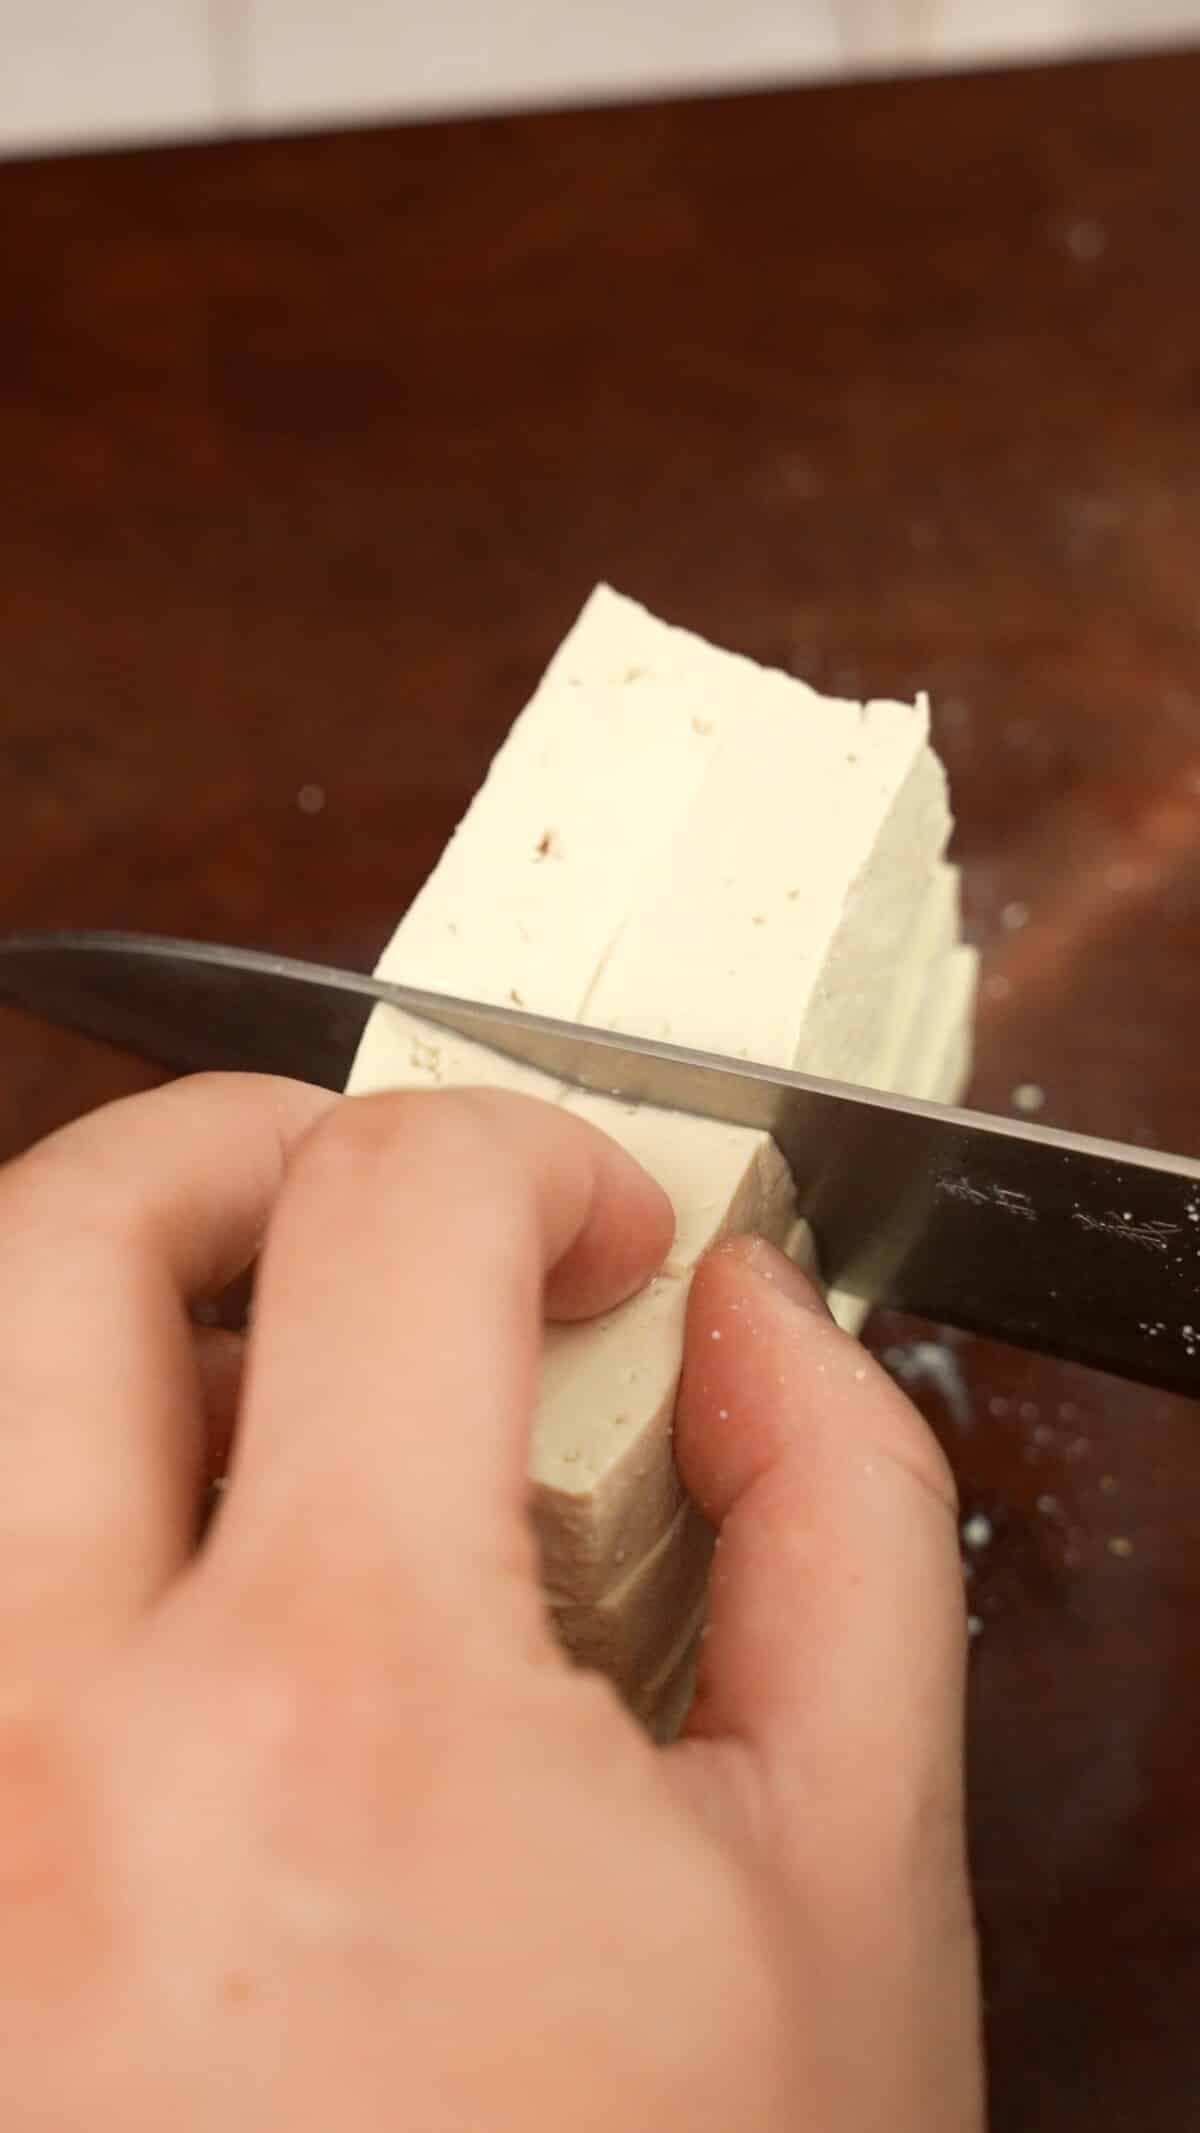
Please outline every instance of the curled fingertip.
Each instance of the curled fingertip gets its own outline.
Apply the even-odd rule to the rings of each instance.
[[[667,1193],[629,1153],[609,1137],[597,1132],[592,1144],[593,1166],[590,1212],[587,1221],[566,1254],[549,1273],[546,1307],[558,1319],[585,1317],[612,1308],[639,1292],[663,1266],[675,1237],[675,1211]]]
[[[740,1270],[747,1272],[772,1289],[784,1300],[814,1314],[827,1318],[831,1316],[824,1296],[812,1277],[765,1238],[757,1235],[746,1235],[732,1240],[719,1248],[722,1257]]]

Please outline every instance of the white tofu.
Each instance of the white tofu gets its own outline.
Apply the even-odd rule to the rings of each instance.
[[[929,749],[927,707],[823,700],[801,684],[709,647],[601,587],[588,604],[378,967],[399,981],[858,1081],[953,1095],[961,1081],[974,981],[974,960],[958,951],[957,875],[941,859],[949,827],[943,773]],[[791,1178],[775,1146],[761,1134],[585,1095],[381,1008],[367,1029],[348,1087],[499,1085],[537,1092],[604,1126],[662,1181],[676,1207],[677,1235],[666,1270],[641,1297],[590,1325],[548,1329],[531,1451],[531,1497],[549,1603],[569,1651],[609,1673],[635,1709],[658,1722],[677,1684],[702,1602],[710,1537],[684,1501],[670,1446],[688,1281],[699,1258],[722,1233],[753,1227],[812,1264],[812,1239],[797,1217]],[[865,1315],[861,1299],[838,1296],[833,1305],[846,1324]]]

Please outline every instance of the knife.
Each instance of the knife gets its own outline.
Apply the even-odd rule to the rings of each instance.
[[[933,1320],[1192,1396],[1200,1395],[1200,1162],[540,1017],[528,1012],[406,988],[378,977],[240,948],[131,933],[77,931],[0,937],[0,1000],[178,1070],[225,1069],[283,1074],[341,1089],[369,1015],[381,1004],[593,1092],[771,1133],[788,1162],[829,1283]]]

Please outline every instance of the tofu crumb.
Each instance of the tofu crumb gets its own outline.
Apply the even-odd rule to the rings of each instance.
[[[1119,1483],[1116,1477],[1109,1472],[1100,1477],[1099,1485],[1101,1493],[1107,1497],[1115,1496],[1119,1489]]]
[[[912,1389],[928,1381],[940,1393],[954,1421],[962,1428],[969,1427],[972,1417],[970,1395],[956,1354],[942,1342],[918,1341],[905,1346],[888,1347],[882,1358],[885,1367],[902,1383]]]
[[[714,1341],[718,1341],[723,1337],[719,1329],[714,1329],[711,1333],[711,1339]]]
[[[1030,908],[1024,901],[1012,900],[1004,906],[1001,913],[1001,922],[1007,931],[1020,931],[1027,925],[1030,917]]]
[[[1124,1536],[1115,1536],[1109,1539],[1108,1546],[1109,1552],[1115,1557],[1122,1560],[1127,1560],[1133,1556],[1134,1550],[1132,1541]]]
[[[996,973],[990,975],[983,980],[981,989],[984,997],[993,1000],[1001,1000],[1010,996],[1012,989],[1011,980],[1004,974]]]
[[[1058,1514],[1060,1508],[1058,1499],[1054,1495],[1047,1493],[1042,1493],[1036,1500],[1036,1508],[1042,1516],[1053,1518]]]
[[[991,1520],[984,1514],[978,1513],[967,1520],[962,1527],[962,1539],[967,1547],[976,1551],[981,1551],[989,1545],[993,1537],[993,1528]]]
[[[1045,1091],[1040,1085],[1028,1082],[1017,1085],[1012,1091],[1011,1101],[1015,1109],[1026,1114],[1035,1113],[1043,1109],[1046,1101]]]
[[[719,1419],[722,1421],[728,1421],[729,1417],[729,1411],[726,1409],[719,1409]]]
[[[1010,1402],[1002,1396],[993,1396],[988,1403],[988,1413],[994,1418],[998,1419],[1004,1416],[1009,1412]]]
[[[296,805],[301,812],[310,816],[318,814],[324,809],[326,802],[326,792],[323,786],[313,783],[307,783],[300,788],[296,797]]]
[[[1059,241],[1075,262],[1086,265],[1093,264],[1100,259],[1108,248],[1109,236],[1105,225],[1093,219],[1085,217],[1070,221],[1060,226]]]
[[[969,1639],[973,1642],[981,1635],[983,1628],[982,1619],[976,1614],[970,1614],[967,1619],[967,1630]]]

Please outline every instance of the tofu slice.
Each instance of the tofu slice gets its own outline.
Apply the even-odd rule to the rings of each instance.
[[[929,747],[927,706],[835,701],[657,621],[633,603],[600,587],[551,665],[437,867],[387,947],[378,969],[400,981],[876,1085],[957,1094],[969,1037],[974,959],[958,950],[958,877],[942,858],[950,824],[943,773]],[[791,1178],[774,1144],[757,1133],[591,1097],[380,1008],[366,1030],[348,1088],[459,1086],[482,1081],[536,1093],[602,1125],[659,1177],[676,1206],[677,1236],[667,1268],[643,1295],[598,1322],[548,1330],[531,1451],[531,1500],[549,1605],[569,1652],[608,1673],[635,1710],[658,1723],[678,1683],[703,1597],[709,1537],[684,1500],[670,1445],[689,1279],[698,1259],[722,1233],[756,1228],[813,1265],[813,1241],[797,1215]],[[861,1321],[862,1300],[835,1297],[844,1324]]]

